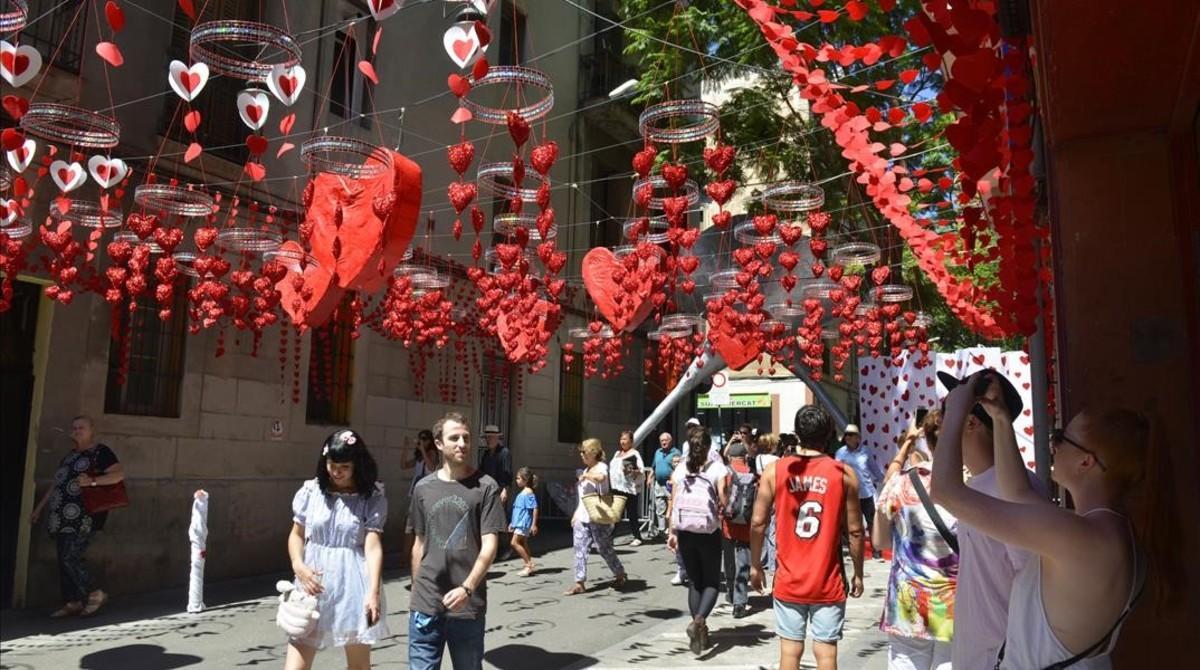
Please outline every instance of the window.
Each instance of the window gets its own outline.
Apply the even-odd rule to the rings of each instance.
[[[564,355],[560,355],[560,383],[558,421],[558,442],[579,443],[583,438],[583,365],[580,354],[576,353],[572,362],[569,366]]]
[[[526,16],[513,3],[506,0],[501,3],[500,29],[498,63],[500,65],[515,65],[519,64],[521,56],[525,54]]]
[[[105,413],[179,418],[180,402],[184,365],[187,317],[186,291],[177,285],[175,302],[170,319],[164,322],[158,316],[158,303],[152,298],[141,298],[135,310],[119,309],[119,323],[114,330],[120,336],[110,340],[105,406]]]
[[[352,32],[339,31],[337,35],[329,93],[329,112],[342,118],[348,119],[358,116],[360,127],[370,128],[369,106],[367,102],[366,78],[358,73],[359,50],[357,40]],[[371,34],[374,30],[369,27],[366,33]],[[374,26],[374,21],[368,21],[369,26]]]
[[[508,437],[510,420],[511,392],[514,377],[512,364],[500,353],[486,355],[483,361],[479,423],[475,428],[476,435],[481,436],[484,425],[493,424],[500,428],[503,435]],[[503,442],[507,444],[507,437]]]
[[[348,296],[326,324],[312,329],[311,349],[309,362],[306,419],[307,424],[328,425],[348,425],[350,421],[350,408],[353,374],[354,339],[352,335],[353,329],[353,315],[349,307],[350,296]]]
[[[47,63],[72,74],[79,74],[82,59],[84,32],[91,17],[87,3],[67,3],[54,0],[31,0],[28,4],[30,22],[20,33],[20,43],[36,47]],[[13,37],[6,37],[11,42],[17,42]],[[33,17],[41,17],[34,22]],[[13,3],[4,3],[11,7]]]

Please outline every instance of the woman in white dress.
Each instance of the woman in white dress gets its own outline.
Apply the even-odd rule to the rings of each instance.
[[[304,483],[293,499],[293,526],[288,541],[288,549],[296,579],[296,587],[317,596],[319,617],[313,630],[305,638],[290,638],[285,670],[309,670],[318,649],[343,646],[349,670],[365,670],[370,667],[370,646],[389,635],[384,618],[385,607],[381,585],[382,557],[381,536],[387,515],[387,504],[382,483],[377,482],[377,466],[361,436],[351,430],[338,430],[324,442],[315,478]]]

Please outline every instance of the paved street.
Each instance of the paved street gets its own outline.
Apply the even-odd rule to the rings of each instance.
[[[629,590],[620,594],[608,588],[608,573],[598,556],[592,556],[588,594],[567,598],[560,595],[570,582],[572,557],[565,529],[559,528],[535,540],[543,569],[531,578],[518,577],[519,560],[497,564],[490,576],[486,667],[502,669],[628,668],[703,667],[707,669],[776,667],[777,648],[773,635],[773,617],[766,597],[754,599],[758,609],[752,616],[736,621],[721,606],[710,620],[713,647],[698,659],[687,650],[685,589],[668,584],[674,562],[662,543],[629,548],[627,537],[618,538],[618,552],[631,577]],[[187,594],[176,591],[113,599],[102,613],[89,620],[50,621],[39,611],[5,611],[0,619],[0,670],[165,670],[173,668],[205,668],[280,667],[285,650],[282,633],[274,626],[273,584],[279,576],[264,577],[209,585],[206,595],[209,610],[195,615],[182,612]],[[879,669],[886,666],[885,637],[874,628],[886,583],[887,563],[868,560],[865,598],[850,603],[841,667]],[[385,579],[388,619],[393,635],[374,649],[375,668],[407,668],[407,577],[394,571]],[[317,667],[343,667],[340,652],[328,651],[318,656]],[[812,667],[810,653],[803,667]]]

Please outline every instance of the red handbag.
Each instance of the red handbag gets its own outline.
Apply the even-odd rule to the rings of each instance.
[[[102,485],[81,487],[81,495],[84,507],[87,513],[93,515],[129,506],[129,500],[123,480],[111,485]],[[92,474],[93,478],[98,475]]]

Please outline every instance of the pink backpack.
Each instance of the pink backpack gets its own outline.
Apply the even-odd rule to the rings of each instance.
[[[676,485],[672,513],[674,530],[700,534],[711,534],[719,528],[718,499],[716,487],[702,472],[701,474],[686,474],[681,483]]]

